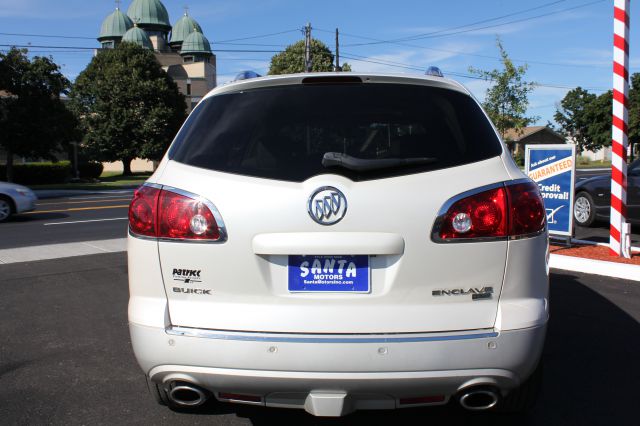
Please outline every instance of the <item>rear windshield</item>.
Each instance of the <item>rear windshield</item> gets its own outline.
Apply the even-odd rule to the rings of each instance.
[[[360,84],[293,85],[249,90],[215,96],[204,100],[191,115],[170,149],[169,157],[181,163],[217,171],[271,179],[300,182],[319,174],[338,174],[355,181],[375,179],[416,173],[468,164],[500,155],[501,146],[490,124],[474,100],[465,94],[441,88],[412,85],[364,83]],[[364,163],[366,167],[354,167],[322,161],[327,155],[348,158],[355,162]]]

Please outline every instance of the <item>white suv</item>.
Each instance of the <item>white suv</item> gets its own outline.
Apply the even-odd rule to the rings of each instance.
[[[359,409],[385,409],[446,404],[454,400],[469,409],[523,410],[533,403],[540,376],[539,362],[548,318],[548,244],[543,203],[536,186],[516,167],[480,106],[460,83],[437,77],[326,73],[257,78],[215,88],[192,112],[154,175],[137,191],[129,209],[129,323],[134,352],[158,401],[173,407],[198,406],[208,399],[276,407],[302,408],[316,416],[340,416]]]

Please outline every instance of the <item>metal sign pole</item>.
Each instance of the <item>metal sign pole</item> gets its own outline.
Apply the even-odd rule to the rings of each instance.
[[[611,205],[610,218],[610,255],[615,256],[622,256],[630,258],[630,239],[628,233],[630,228],[627,223],[626,218],[627,186],[627,157],[628,135],[629,57],[629,18],[630,0],[614,0],[614,37],[613,60],[613,96],[612,153]]]

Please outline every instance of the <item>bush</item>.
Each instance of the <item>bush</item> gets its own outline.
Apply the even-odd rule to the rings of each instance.
[[[40,163],[14,164],[13,168],[14,180],[15,183],[27,185],[40,184],[49,184],[62,183],[68,180],[71,175],[71,166],[69,161],[62,161],[54,163]],[[6,180],[6,165],[0,165],[0,180]]]
[[[101,176],[103,171],[104,167],[102,163],[94,162],[89,162],[83,163],[78,164],[78,169],[80,178],[85,179],[96,179]]]
[[[515,162],[519,167],[523,167],[524,165],[525,159],[523,154],[519,153],[512,156]]]

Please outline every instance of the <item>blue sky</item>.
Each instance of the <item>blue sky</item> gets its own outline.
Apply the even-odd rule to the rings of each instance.
[[[511,57],[519,64],[528,63],[527,79],[541,84],[530,97],[530,115],[539,116],[538,125],[552,119],[556,105],[570,88],[581,86],[598,93],[611,87],[613,0],[518,1],[496,0],[421,1],[341,0],[310,1],[306,0],[163,0],[173,24],[184,12],[184,6],[188,5],[190,15],[200,23],[217,56],[219,84],[228,81],[239,71],[251,69],[265,75],[272,52],[234,52],[222,50],[278,50],[302,38],[301,28],[308,22],[313,26],[312,34],[333,48],[335,27],[341,28],[341,60],[349,62],[355,71],[377,71],[415,74],[431,65],[439,66],[445,73],[466,85],[481,100],[489,83],[465,77],[470,66],[489,70],[500,66],[495,40],[499,35]],[[115,2],[110,0],[0,0],[0,44],[42,46],[31,48],[34,54],[51,55],[72,81],[91,60],[92,52],[68,49],[60,51],[49,46],[98,47],[97,37],[102,20],[115,8]],[[633,26],[640,28],[640,7],[631,3],[631,72],[640,72],[640,38]],[[418,36],[423,38],[393,43],[361,44],[379,40],[395,40]],[[37,37],[33,35],[50,35],[86,38],[65,38]],[[126,11],[132,0],[123,0],[121,8]],[[273,33],[282,34],[238,40]]]

